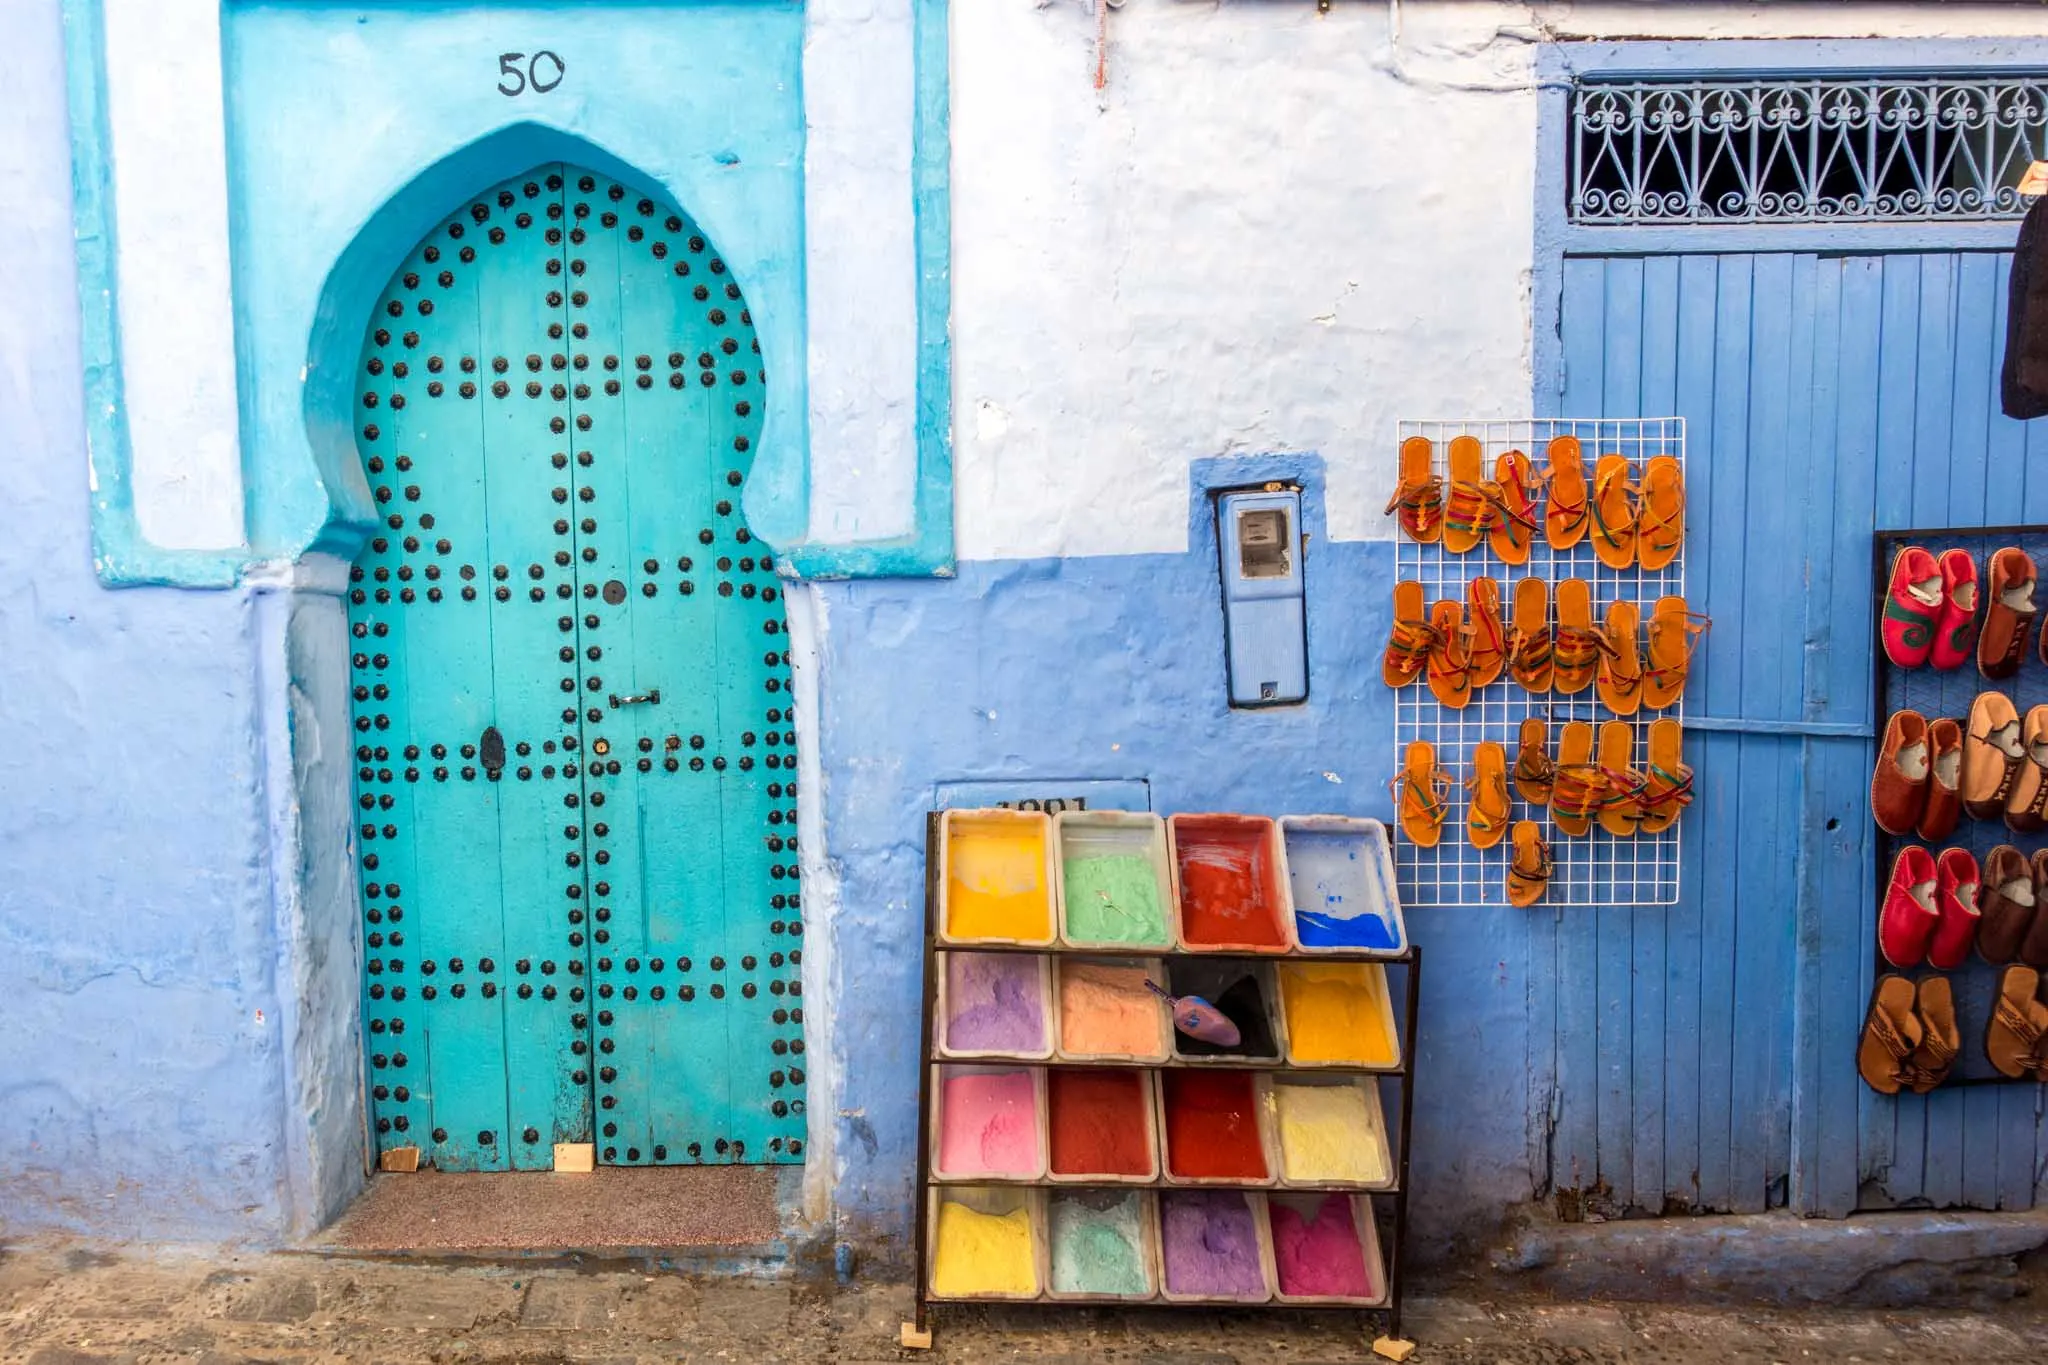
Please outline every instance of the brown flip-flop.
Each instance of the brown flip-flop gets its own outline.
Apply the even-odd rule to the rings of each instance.
[[[2021,738],[2022,724],[2012,701],[1998,692],[1980,692],[1970,710],[1962,763],[1961,797],[1964,809],[1976,819],[1993,819],[2002,816],[2025,754]],[[1901,829],[1887,831],[1902,833],[1913,824],[1909,820]]]
[[[1619,716],[1633,716],[1641,704],[1643,689],[1642,655],[1640,645],[1640,614],[1636,603],[1626,600],[1615,600],[1608,608],[1603,634],[1607,645],[1597,666],[1598,695],[1607,709]]]
[[[1876,1093],[1895,1096],[1902,1086],[1902,1074],[1916,1048],[1920,1045],[1923,1029],[1915,1012],[1915,989],[1912,980],[1897,974],[1884,974],[1875,983],[1858,1044],[1857,1063],[1858,1073]]]
[[[1923,1031],[1920,1043],[1911,1054],[1900,1079],[1916,1094],[1926,1094],[1946,1080],[1959,1054],[1961,1043],[1950,980],[1944,975],[1934,974],[1921,978],[1917,988],[1916,1014]]]
[[[1516,581],[1513,597],[1513,630],[1510,638],[1508,667],[1511,675],[1529,694],[1540,695],[1550,691],[1553,677],[1553,634],[1549,619],[1550,611],[1549,586],[1544,579],[1531,576]]]
[[[1548,725],[1543,717],[1529,716],[1520,723],[1518,749],[1513,772],[1516,791],[1525,802],[1537,807],[1549,804],[1556,766],[1547,751]]]
[[[1498,679],[1506,666],[1509,644],[1502,618],[1502,604],[1498,582],[1488,575],[1476,575],[1469,581],[1467,617],[1471,630],[1469,657],[1472,689],[1484,688]]]
[[[1998,993],[1986,1030],[1985,1049],[1988,1060],[2001,1075],[2017,1078],[2034,1071],[2043,1034],[2048,1031],[2048,1008],[2036,998],[2040,976],[2033,967],[2016,965],[2006,967],[2000,975]]]
[[[2028,710],[2022,723],[2022,745],[2024,758],[2015,770],[2013,783],[2005,804],[2005,823],[2015,832],[2025,834],[2037,833],[2048,826],[2048,705],[2037,705]]]

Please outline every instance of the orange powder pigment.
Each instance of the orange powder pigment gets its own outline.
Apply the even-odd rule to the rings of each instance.
[[[954,823],[948,839],[947,934],[957,939],[989,939],[1043,942],[1052,936],[1045,828],[1043,821],[977,820]]]
[[[1287,942],[1280,919],[1280,896],[1271,854],[1270,822],[1242,817],[1220,817],[1204,820],[1177,821],[1174,828],[1180,888],[1182,938],[1192,947],[1284,948]]]
[[[1253,1076],[1245,1071],[1165,1071],[1159,1075],[1163,1090],[1168,1169],[1177,1177],[1259,1181],[1269,1175],[1259,1129]]]
[[[1143,966],[1062,960],[1058,964],[1060,997],[1059,1012],[1060,1046],[1066,1053],[1079,1056],[1157,1057],[1166,1049],[1162,1015],[1165,1003],[1146,989],[1148,970]]]

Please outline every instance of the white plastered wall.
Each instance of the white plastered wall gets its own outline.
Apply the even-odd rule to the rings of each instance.
[[[1329,533],[1339,539],[1384,538],[1397,418],[1525,416],[1532,388],[1530,335],[1537,47],[1542,41],[1655,35],[1672,38],[2041,36],[2041,9],[2025,4],[1512,4],[1475,0],[1337,1],[1326,15],[1310,0],[1128,0],[1108,15],[1108,86],[1095,90],[1096,0],[978,0],[953,6],[953,323],[958,553],[962,559],[1182,551],[1186,547],[1188,462],[1237,453],[1312,451],[1327,459]]]

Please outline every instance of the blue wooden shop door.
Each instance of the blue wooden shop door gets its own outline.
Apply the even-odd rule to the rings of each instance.
[[[2037,1086],[2001,1086],[1880,1100],[1857,1081],[1852,1056],[1871,977],[1875,896],[1865,839],[1870,761],[1870,538],[1874,527],[1979,525],[2048,520],[2048,434],[1997,413],[2009,256],[1985,251],[1916,254],[1621,256],[1567,259],[1563,291],[1564,415],[1684,415],[1689,439],[1688,578],[1696,604],[1714,617],[1688,696],[1687,758],[1697,772],[1698,798],[1686,821],[1681,905],[1559,916],[1540,941],[1532,970],[1551,981],[1531,1020],[1539,1103],[1549,1115],[1551,1185],[1607,1210],[1755,1210],[1783,1205],[1827,1216],[1918,1201],[1975,1208],[2031,1208],[2048,1146],[2036,1117]]]
[[[557,1142],[592,1142],[606,1164],[800,1160],[804,1122],[794,738],[780,597],[772,559],[746,529],[739,504],[762,418],[763,378],[745,299],[701,231],[676,208],[590,171],[550,164],[494,187],[438,225],[395,273],[364,341],[358,443],[383,520],[352,573],[351,609],[372,1104],[380,1149],[414,1145],[441,1170],[547,1169]]]

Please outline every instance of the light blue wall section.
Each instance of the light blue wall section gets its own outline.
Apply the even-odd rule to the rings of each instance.
[[[0,929],[0,994],[8,1026],[0,1034],[0,1229],[12,1234],[41,1227],[186,1240],[265,1237],[285,1222],[293,1197],[282,1123],[286,1071],[259,770],[265,759],[252,694],[259,627],[257,599],[246,593],[105,592],[91,559],[63,65],[56,0],[9,4],[8,42],[0,52],[0,201],[0,547]]]
[[[1392,699],[1375,666],[1389,627],[1392,544],[1326,541],[1321,460],[1275,457],[1197,462],[1193,477],[1204,488],[1299,476],[1303,480],[1310,700],[1305,706],[1231,712],[1226,703],[1215,527],[1207,496],[1193,497],[1186,554],[960,563],[957,582],[863,581],[822,585],[828,616],[822,722],[830,855],[839,873],[837,1056],[844,1073],[837,1195],[844,1234],[901,1252],[914,1178],[924,819],[937,783],[1039,777],[1053,794],[1084,778],[1149,780],[1152,808],[1164,812],[1219,809],[1391,816]],[[1409,930],[1427,952],[1414,1150],[1419,1251],[1498,1228],[1501,1207],[1527,1200],[1526,912],[1503,907],[1417,916]]]
[[[505,7],[230,3],[224,12],[237,325],[251,538],[260,553],[291,556],[309,545],[352,553],[352,535],[334,519],[367,520],[370,506],[351,435],[346,387],[376,293],[418,237],[466,196],[546,159],[565,157],[664,192],[701,224],[747,294],[769,379],[767,422],[747,493],[748,520],[772,543],[796,542],[807,530],[802,220],[801,6],[793,0],[672,6],[625,4]],[[567,72],[550,93],[501,95],[499,53],[557,52]]]

